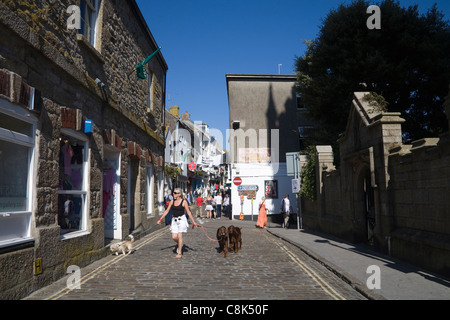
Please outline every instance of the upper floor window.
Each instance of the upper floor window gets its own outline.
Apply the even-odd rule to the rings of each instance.
[[[311,134],[314,129],[314,127],[312,126],[299,126],[298,128],[299,138],[300,150],[305,150],[306,148],[306,139],[312,136],[311,135]]]
[[[301,94],[297,93],[296,96],[297,109],[304,109],[306,108],[303,102],[303,100]]]
[[[81,25],[80,33],[85,36],[88,41],[95,47],[95,43],[96,27],[98,14],[99,4],[100,0],[80,0]]]

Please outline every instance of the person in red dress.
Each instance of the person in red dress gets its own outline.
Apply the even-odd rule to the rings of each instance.
[[[257,223],[257,227],[264,228],[266,227],[267,223],[267,213],[265,203],[265,197],[262,197],[262,200],[260,204],[258,218]]]

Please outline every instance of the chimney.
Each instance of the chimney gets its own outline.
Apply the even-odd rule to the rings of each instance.
[[[190,114],[188,114],[187,110],[184,115],[183,113],[181,116],[181,120],[184,121],[190,120]]]
[[[179,106],[171,106],[170,109],[171,114],[175,116],[178,120],[179,116]]]

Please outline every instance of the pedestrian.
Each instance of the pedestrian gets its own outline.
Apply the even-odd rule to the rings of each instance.
[[[223,202],[223,209],[225,217],[226,217],[230,218],[229,205],[230,205],[229,202],[229,198],[228,194],[225,194],[225,196]]]
[[[257,223],[257,227],[264,228],[266,227],[267,223],[267,213],[265,203],[265,198],[263,195],[261,202],[259,206],[259,211]]]
[[[217,218],[221,218],[222,201],[222,197],[220,192],[218,192],[214,199],[216,206],[216,214]]]
[[[199,194],[196,199],[196,217],[204,218],[203,217],[202,212],[203,200],[203,199]]]
[[[167,209],[170,203],[173,199],[172,193],[170,189],[169,190],[168,188],[167,193],[164,199],[165,203],[164,202],[165,208],[166,209]],[[172,220],[172,214],[170,210],[165,219],[165,223],[166,225],[170,225]]]
[[[292,211],[292,206],[290,205],[289,196],[287,193],[281,203],[280,213],[282,214],[283,222],[282,227],[283,227],[287,229],[289,225],[289,222],[290,214]]]
[[[213,205],[213,200],[210,194],[208,192],[208,195],[206,199],[206,207],[205,209],[207,213],[207,218],[210,219],[212,218],[212,212],[213,208],[212,203]]]
[[[172,238],[178,245],[176,249],[176,258],[182,258],[183,240],[182,233],[186,233],[188,228],[188,223],[185,212],[187,213],[193,224],[195,226],[197,225],[193,217],[188,204],[184,197],[180,188],[176,188],[173,193],[174,200],[170,201],[169,205],[161,217],[158,221],[159,225],[171,209],[172,211],[172,219],[171,228]]]

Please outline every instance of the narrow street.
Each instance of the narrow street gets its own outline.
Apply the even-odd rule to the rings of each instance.
[[[80,289],[67,289],[67,277],[31,295],[26,299],[35,300],[112,300],[116,299],[133,300],[300,300],[361,300],[365,298],[337,276],[297,248],[263,230],[255,228],[254,223],[250,222],[223,220],[202,221],[205,229],[200,228],[190,229],[184,238],[185,242],[183,257],[179,259],[175,258],[175,247],[168,226],[151,234],[134,243],[135,251],[128,256],[118,255],[111,255],[81,270]],[[242,228],[242,249],[237,254],[231,253],[225,258],[218,253],[218,243],[209,239],[215,239],[217,228],[223,225],[227,227],[232,224]]]

